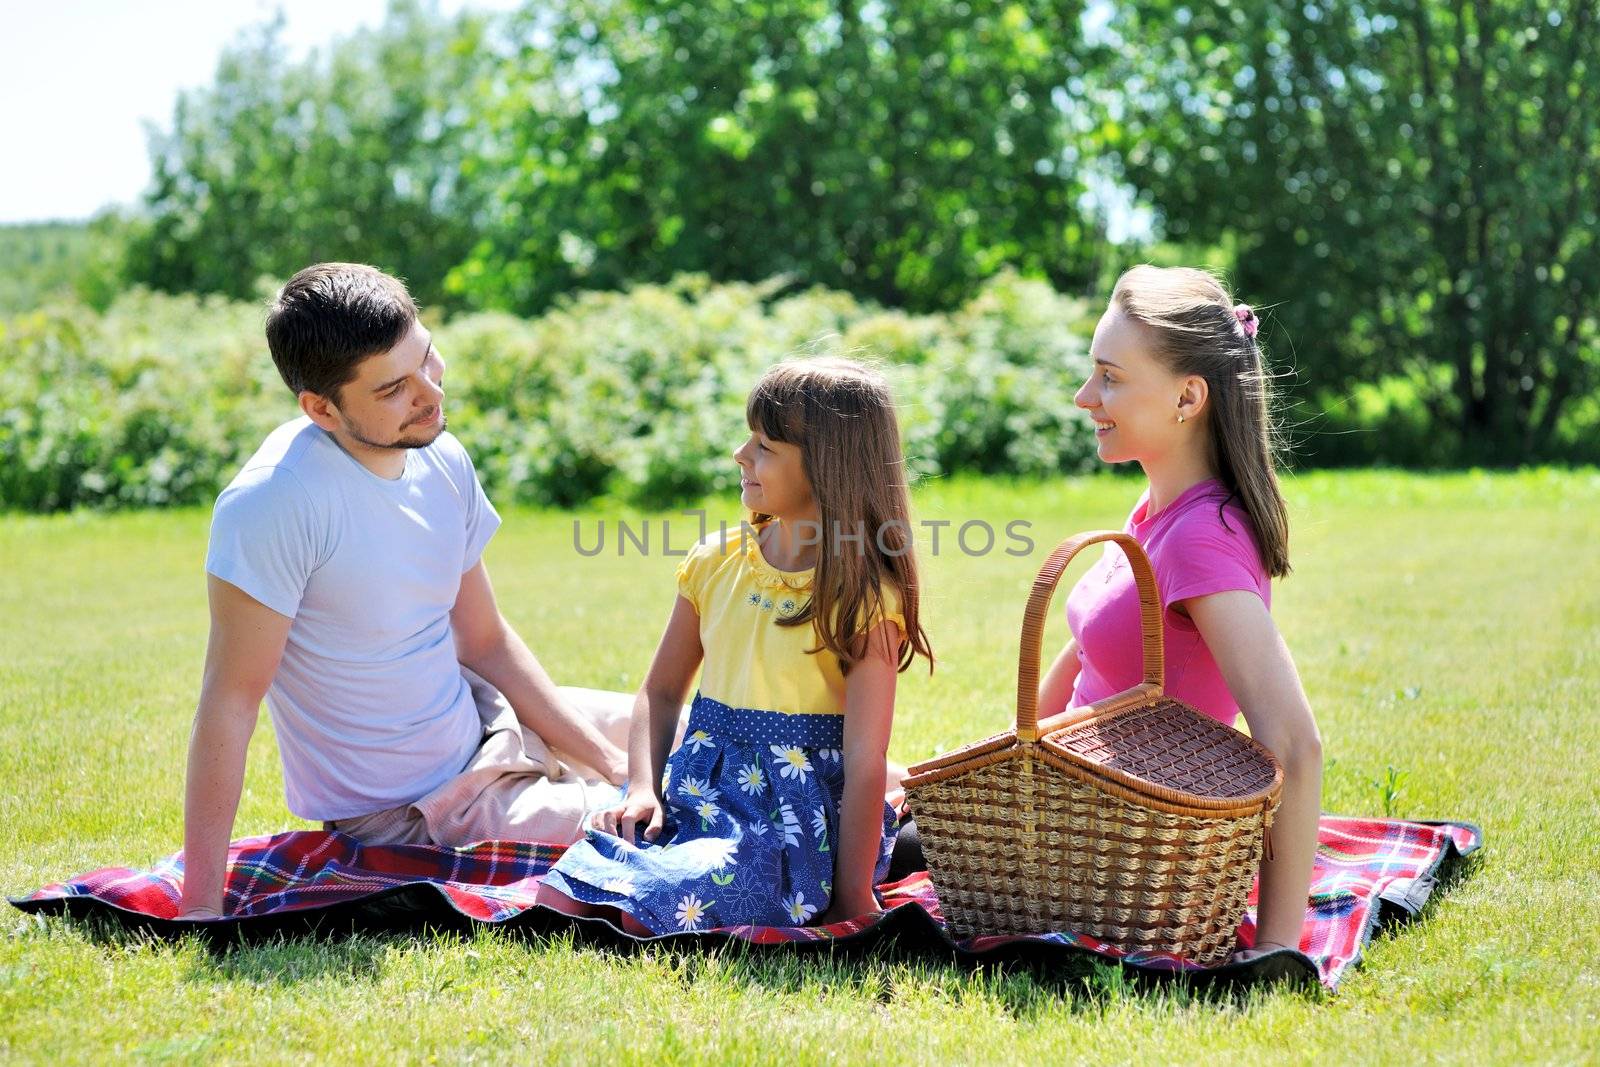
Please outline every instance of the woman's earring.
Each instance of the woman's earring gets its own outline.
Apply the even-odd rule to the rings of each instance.
[[[1180,412],[1177,416],[1177,421],[1181,424],[1185,422],[1185,416]]]

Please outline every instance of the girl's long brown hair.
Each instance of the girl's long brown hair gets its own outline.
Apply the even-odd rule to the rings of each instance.
[[[930,672],[935,658],[919,617],[919,583],[898,424],[890,391],[883,377],[865,364],[849,359],[832,357],[782,362],[767,370],[747,400],[747,424],[773,440],[798,446],[820,515],[821,533],[812,598],[798,614],[777,620],[778,625],[814,624],[822,648],[837,656],[844,671],[856,660],[851,649],[883,607],[881,589],[886,583],[899,592],[906,634],[898,650],[898,670],[905,671],[919,653],[928,659]],[[757,523],[773,517],[757,512]]]
[[[1157,358],[1178,375],[1199,375],[1207,381],[1210,400],[1206,418],[1209,447],[1218,478],[1230,493],[1239,497],[1251,520],[1266,570],[1274,578],[1290,573],[1287,508],[1276,475],[1276,430],[1271,417],[1272,382],[1266,371],[1260,345],[1235,312],[1235,303],[1222,282],[1208,271],[1187,267],[1161,268],[1142,264],[1127,271],[1117,281],[1111,302],[1155,334]]]

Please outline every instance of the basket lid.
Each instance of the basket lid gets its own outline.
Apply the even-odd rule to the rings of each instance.
[[[1176,700],[1162,696],[1153,700],[1076,722],[1051,732],[1042,739],[1047,745],[1107,771],[1143,784],[1201,799],[1242,800],[1272,791],[1282,772],[1260,743]]]

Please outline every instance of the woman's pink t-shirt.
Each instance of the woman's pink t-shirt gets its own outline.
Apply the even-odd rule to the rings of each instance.
[[[1233,725],[1239,708],[1195,624],[1169,607],[1176,601],[1232,590],[1255,591],[1270,610],[1272,589],[1247,513],[1214,478],[1192,486],[1154,516],[1147,516],[1148,490],[1141,496],[1124,529],[1138,541],[1152,562],[1162,608],[1165,652],[1165,693],[1226,724]],[[1131,688],[1142,680],[1143,670],[1137,587],[1121,547],[1108,543],[1101,557],[1073,588],[1066,602],[1069,627],[1077,643],[1080,669],[1070,706],[1084,706]]]

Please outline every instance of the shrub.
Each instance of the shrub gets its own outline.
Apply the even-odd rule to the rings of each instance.
[[[144,506],[208,502],[271,428],[294,413],[294,402],[278,379],[265,349],[259,308],[218,298],[174,297],[135,291],[120,297],[102,317],[74,305],[47,308],[0,322],[0,373],[9,386],[0,402],[0,506],[33,510],[51,510],[82,506]]]
[[[1093,443],[1070,398],[1087,371],[1087,306],[1009,273],[995,278],[969,303],[946,317],[886,311],[831,290],[791,291],[787,281],[714,284],[699,274],[619,292],[577,293],[535,320],[483,312],[439,324],[434,333],[446,360],[451,425],[473,456],[486,487],[496,499],[570,507],[609,492],[641,506],[663,508],[738,484],[730,453],[744,435],[745,394],[766,365],[793,355],[846,354],[878,361],[895,386],[913,472],[925,475],[961,470],[1039,474],[1077,470],[1093,462]],[[207,503],[272,427],[297,413],[267,354],[257,304],[135,291],[122,294],[103,314],[65,304],[0,321],[0,371],[11,386],[0,400],[0,507],[28,510]]]

